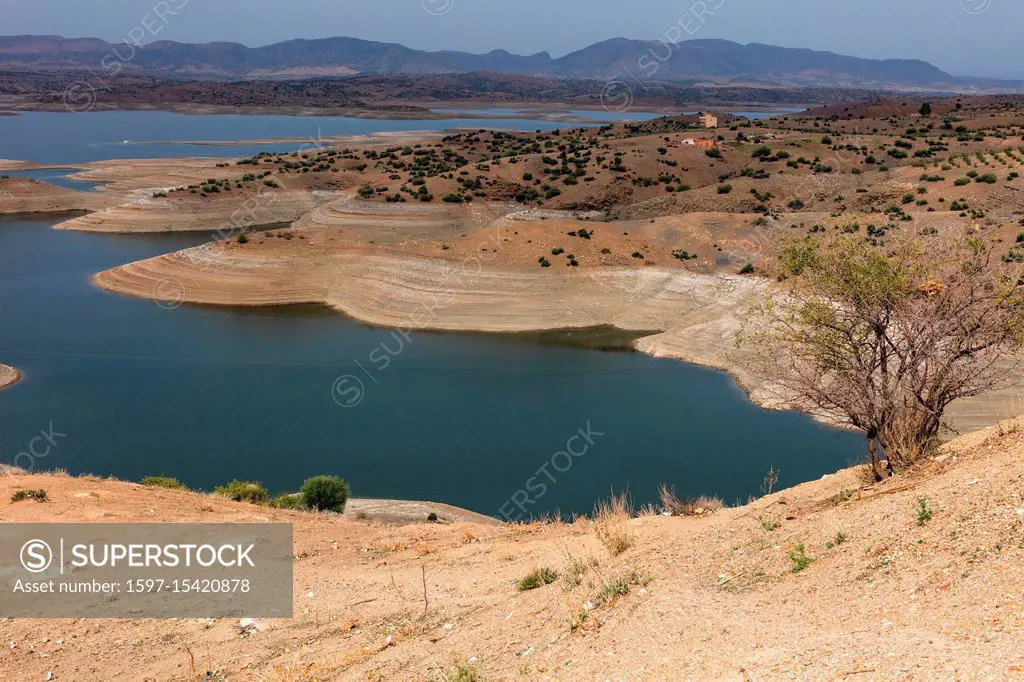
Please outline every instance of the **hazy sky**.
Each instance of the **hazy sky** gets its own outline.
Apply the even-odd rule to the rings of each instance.
[[[864,57],[922,58],[953,74],[1024,78],[1024,49],[1019,32],[1024,25],[1024,3],[1019,0],[706,0],[695,3],[690,0],[279,0],[0,0],[0,31],[5,34],[39,33],[98,37],[112,41],[122,40],[144,24],[160,38],[185,42],[234,41],[256,46],[293,38],[311,38],[343,35],[399,43],[422,49],[457,49],[477,52],[500,48],[523,54],[546,50],[557,56],[610,37],[659,38],[678,23],[696,30],[694,38],[716,38],[827,50]],[[716,10],[705,15],[703,24],[693,16],[704,6]],[[178,10],[176,16],[162,11],[160,5]]]

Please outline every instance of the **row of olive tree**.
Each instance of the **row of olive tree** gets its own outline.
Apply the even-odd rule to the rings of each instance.
[[[823,412],[839,422],[865,432],[871,465],[878,480],[915,462],[937,442],[946,408],[954,401],[996,389],[1008,379],[1024,344],[1024,283],[1020,271],[1000,261],[990,241],[978,238],[926,246],[916,238],[899,238],[880,249],[852,236],[821,244],[808,240],[791,244],[780,252],[780,273],[785,293],[762,303],[751,314],[738,341],[754,350],[756,371],[780,399]]]

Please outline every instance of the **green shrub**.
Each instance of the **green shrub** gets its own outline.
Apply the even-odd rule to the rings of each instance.
[[[47,492],[43,489],[37,489],[33,490],[28,489],[24,490],[20,490],[13,494],[10,499],[11,503],[15,503],[23,500],[30,499],[39,502],[44,502],[48,501],[48,497]]]
[[[755,270],[754,266],[750,263],[746,263],[740,270],[740,274],[752,274]]]
[[[261,483],[256,482],[233,480],[229,484],[215,488],[216,493],[237,502],[247,502],[255,504],[267,504],[270,499],[269,493],[262,487]]]
[[[427,517],[427,521],[430,522],[437,522],[438,520],[438,515],[434,512],[430,512]]]
[[[718,186],[717,190],[718,194],[729,194],[732,190],[732,186],[729,184],[723,184]]]
[[[141,485],[149,487],[156,487],[170,489],[182,489],[185,487],[176,478],[161,476],[149,476],[144,478],[140,481]]]
[[[339,513],[343,512],[347,501],[350,495],[350,486],[339,477],[327,475],[319,475],[306,480],[301,489],[303,502],[307,508],[319,511],[331,511]]]
[[[557,572],[546,567],[536,569],[520,580],[516,584],[517,589],[521,592],[538,588],[555,582],[558,578]]]
[[[787,553],[792,563],[791,571],[794,573],[800,572],[809,566],[815,560],[807,555],[803,543],[799,543]]]
[[[305,507],[301,494],[293,493],[286,493],[274,498],[270,503],[270,506],[280,509],[304,509]]]
[[[917,519],[917,525],[922,527],[927,523],[933,519],[933,511],[929,508],[927,497],[923,497],[918,500]]]

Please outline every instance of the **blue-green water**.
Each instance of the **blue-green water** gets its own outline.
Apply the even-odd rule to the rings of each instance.
[[[58,186],[81,191],[89,191],[101,183],[90,182],[72,179],[73,178],[67,177],[77,171],[70,169],[47,168],[47,169],[20,171],[6,171],[1,174],[3,175],[28,178]]]
[[[528,131],[582,126],[587,124],[514,119],[384,120],[331,117],[212,115],[193,116],[148,110],[76,113],[25,112],[18,116],[0,117],[0,158],[35,161],[50,164],[67,164],[115,158],[149,158],[175,156],[240,157],[264,151],[283,152],[295,151],[299,145],[316,145],[321,138],[401,131],[495,128]],[[213,145],[179,144],[183,142],[223,142],[269,138],[297,138],[302,141],[267,145]],[[587,111],[586,115],[594,117],[594,126],[605,121],[595,113]]]
[[[516,495],[528,512],[588,512],[599,497],[627,486],[638,503],[655,499],[658,483],[675,484],[680,494],[718,494],[730,502],[755,494],[768,467],[779,467],[783,486],[814,478],[849,464],[860,455],[860,437],[821,427],[802,414],[764,411],[751,404],[727,374],[628,352],[605,352],[517,336],[414,333],[405,339],[390,330],[369,328],[322,309],[307,307],[254,310],[183,306],[169,311],[152,302],[110,294],[92,287],[89,276],[103,269],[197,244],[203,235],[107,235],[52,231],[50,221],[0,220],[0,360],[24,370],[25,380],[0,394],[0,461],[135,479],[155,473],[176,476],[191,486],[208,489],[234,478],[260,480],[275,492],[296,489],[310,474],[333,473],[348,479],[357,495],[437,500],[492,514],[520,511],[508,500]],[[73,130],[80,117],[67,114],[59,136],[36,138],[35,154],[13,153],[4,127],[14,118],[0,118],[0,157],[71,163],[67,155],[89,148],[89,129]],[[46,457],[25,456],[34,438],[53,429]],[[357,377],[364,388],[359,404],[349,408],[357,383],[343,376]],[[386,350],[394,354],[385,370],[375,360]],[[592,445],[574,435],[589,428]],[[567,446],[582,456],[557,455]],[[49,444],[36,439],[37,455]],[[182,131],[164,130],[164,139]]]

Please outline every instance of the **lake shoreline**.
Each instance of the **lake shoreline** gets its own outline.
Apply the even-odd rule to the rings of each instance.
[[[297,105],[266,105],[245,107],[226,105],[182,103],[161,103],[156,105],[123,103],[101,103],[94,108],[96,112],[132,111],[139,112],[163,112],[194,116],[219,115],[321,117],[340,117],[370,120],[390,120],[399,121],[412,120],[439,121],[455,119],[468,119],[484,121],[506,119],[572,123],[593,123],[601,120],[584,116],[571,115],[571,111],[590,111],[611,113],[603,106],[534,102],[519,102],[513,103],[501,101],[471,102],[456,102],[438,101],[410,104],[415,109],[397,110],[351,107],[312,107]],[[68,109],[61,103],[19,102],[6,105],[1,114],[17,117],[21,112],[66,113]],[[676,107],[656,106],[640,107],[634,111],[641,114],[664,115],[675,113]],[[492,114],[458,110],[463,109],[483,110],[493,108],[523,110],[507,114]]]

